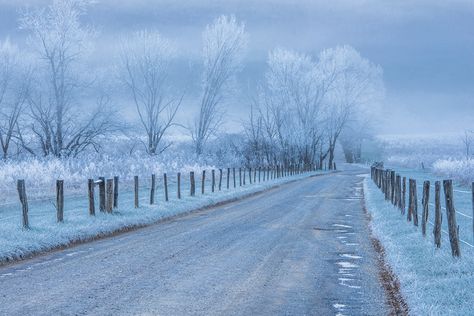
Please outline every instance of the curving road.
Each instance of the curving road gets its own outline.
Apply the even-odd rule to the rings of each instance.
[[[352,169],[335,174],[309,178],[288,184],[253,197],[165,222],[132,232],[63,250],[12,265],[0,268],[0,315],[247,315],[382,315],[388,313],[382,288],[379,283],[375,257],[368,235],[367,221],[361,208],[362,169]]]

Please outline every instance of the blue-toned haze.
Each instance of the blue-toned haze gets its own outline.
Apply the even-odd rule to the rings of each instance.
[[[175,71],[180,74],[174,79],[185,86],[190,96],[185,105],[191,113],[194,107],[192,97],[198,93],[199,83],[199,57],[201,45],[201,34],[204,27],[220,14],[235,14],[238,19],[245,21],[249,36],[249,46],[244,65],[244,70],[239,76],[239,91],[229,103],[228,127],[237,129],[249,105],[248,97],[263,74],[268,51],[276,47],[290,48],[315,55],[322,49],[348,43],[359,51],[363,56],[383,67],[386,86],[386,99],[383,109],[383,117],[379,123],[379,132],[393,134],[445,132],[460,133],[467,128],[471,128],[474,116],[474,2],[470,1],[311,1],[276,0],[272,1],[229,0],[225,1],[201,0],[180,1],[164,0],[155,1],[147,0],[125,1],[99,0],[90,9],[85,19],[99,30],[95,57],[100,62],[107,59],[113,54],[118,38],[125,33],[144,28],[157,29],[177,45],[182,61]],[[0,38],[9,37],[18,44],[24,42],[25,33],[18,29],[19,9],[29,6],[43,5],[49,2],[41,0],[10,1],[0,0]],[[187,121],[186,113],[181,113],[180,121]]]

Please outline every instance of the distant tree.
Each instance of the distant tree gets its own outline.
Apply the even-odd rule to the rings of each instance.
[[[18,139],[19,121],[25,106],[30,86],[30,74],[26,66],[21,64],[18,47],[17,49],[8,39],[0,43],[0,143],[4,160],[8,158],[12,143]]]
[[[234,16],[223,16],[218,17],[211,25],[208,25],[203,33],[203,62],[202,93],[199,113],[192,127],[190,128],[196,154],[200,155],[207,140],[216,133],[222,123],[223,113],[221,106],[226,91],[229,87],[231,80],[240,67],[244,49],[246,47],[247,39],[244,24],[237,22]]]
[[[461,138],[464,147],[464,151],[466,156],[466,160],[470,160],[472,157],[471,150],[474,140],[474,133],[473,131],[465,130],[462,139]]]
[[[91,39],[94,34],[90,27],[83,26],[80,21],[80,17],[85,13],[90,1],[72,0],[56,0],[46,8],[24,12],[20,20],[20,28],[30,32],[29,42],[33,48],[37,61],[35,69],[36,77],[29,100],[32,131],[40,145],[43,155],[53,155],[58,157],[69,156],[75,156],[90,147],[98,148],[97,136],[106,134],[116,129],[112,114],[107,113],[103,102],[98,100],[98,108],[91,111],[80,110],[80,96],[84,89],[92,83],[84,81],[82,77],[87,73],[84,63],[84,55],[91,45]],[[99,100],[104,99],[99,96]]]
[[[171,96],[170,88],[167,84],[167,80],[169,75],[169,68],[174,52],[170,44],[166,39],[162,38],[158,32],[141,31],[136,33],[131,37],[122,41],[121,53],[120,76],[132,98],[136,108],[141,124],[145,131],[147,139],[146,147],[146,151],[151,155],[159,154],[169,147],[171,143],[164,143],[163,137],[169,128],[173,126],[175,117],[181,103],[183,97],[175,98]]]
[[[335,76],[330,89],[325,97],[325,107],[322,113],[325,124],[326,135],[328,142],[329,168],[333,167],[335,148],[341,134],[351,121],[358,121],[363,122],[369,113],[378,105],[384,92],[382,76],[382,71],[380,67],[363,58],[355,49],[349,46],[342,46],[323,51],[320,56],[319,63],[321,69]],[[347,140],[350,143],[360,140],[355,139]],[[348,133],[345,135],[354,137],[357,135]]]

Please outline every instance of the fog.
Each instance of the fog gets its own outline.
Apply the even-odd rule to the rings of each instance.
[[[474,118],[473,90],[474,54],[474,5],[469,1],[404,1],[395,3],[376,1],[293,1],[287,0],[265,1],[197,1],[113,1],[99,0],[89,8],[85,21],[95,27],[98,32],[95,50],[92,56],[101,62],[110,58],[118,39],[124,34],[139,29],[156,29],[177,44],[182,62],[177,71],[186,79],[186,88],[191,99],[199,88],[199,58],[201,50],[201,34],[205,25],[221,14],[235,14],[237,18],[245,22],[249,38],[248,50],[245,59],[243,72],[238,75],[239,85],[238,94],[228,101],[228,119],[226,123],[230,129],[239,129],[241,117],[245,115],[249,105],[247,96],[263,74],[268,51],[276,47],[288,48],[315,55],[324,48],[345,44],[353,45],[364,57],[383,67],[386,90],[386,97],[383,107],[383,116],[378,124],[378,132],[392,134],[444,132],[456,133],[471,127],[471,123]],[[17,44],[24,43],[26,34],[17,28],[19,13],[23,8],[42,6],[50,2],[26,0],[22,1],[0,1],[0,38],[10,37]],[[188,98],[187,105],[192,112],[193,102]],[[181,113],[180,119],[186,121],[186,115]]]

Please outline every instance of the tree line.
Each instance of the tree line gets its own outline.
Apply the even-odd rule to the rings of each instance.
[[[18,27],[28,33],[27,48],[22,50],[8,39],[0,42],[0,142],[4,159],[20,155],[67,157],[77,157],[89,151],[100,151],[102,144],[124,128],[121,116],[112,105],[109,89],[94,74],[87,62],[87,55],[91,51],[97,31],[81,21],[91,4],[84,0],[56,0],[46,7],[22,12]],[[249,115],[242,123],[244,144],[239,152],[248,165],[281,164],[322,165],[325,160],[332,168],[337,143],[341,144],[348,162],[360,160],[361,142],[369,136],[375,110],[383,97],[384,89],[381,68],[363,57],[349,45],[324,50],[317,56],[280,48],[269,51],[265,74],[249,101]],[[166,136],[172,126],[181,126],[190,135],[196,156],[201,155],[210,141],[222,133],[226,100],[235,88],[235,76],[243,67],[248,38],[245,24],[234,17],[222,15],[204,28],[202,35],[202,71],[198,112],[191,123],[184,125],[177,122],[176,116],[181,111],[185,92],[171,86],[172,65],[177,59],[176,49],[171,40],[164,37],[157,30],[141,30],[118,40],[118,58],[114,60],[113,73],[120,83],[121,90],[135,107],[144,151],[150,155],[159,155],[171,145]]]

